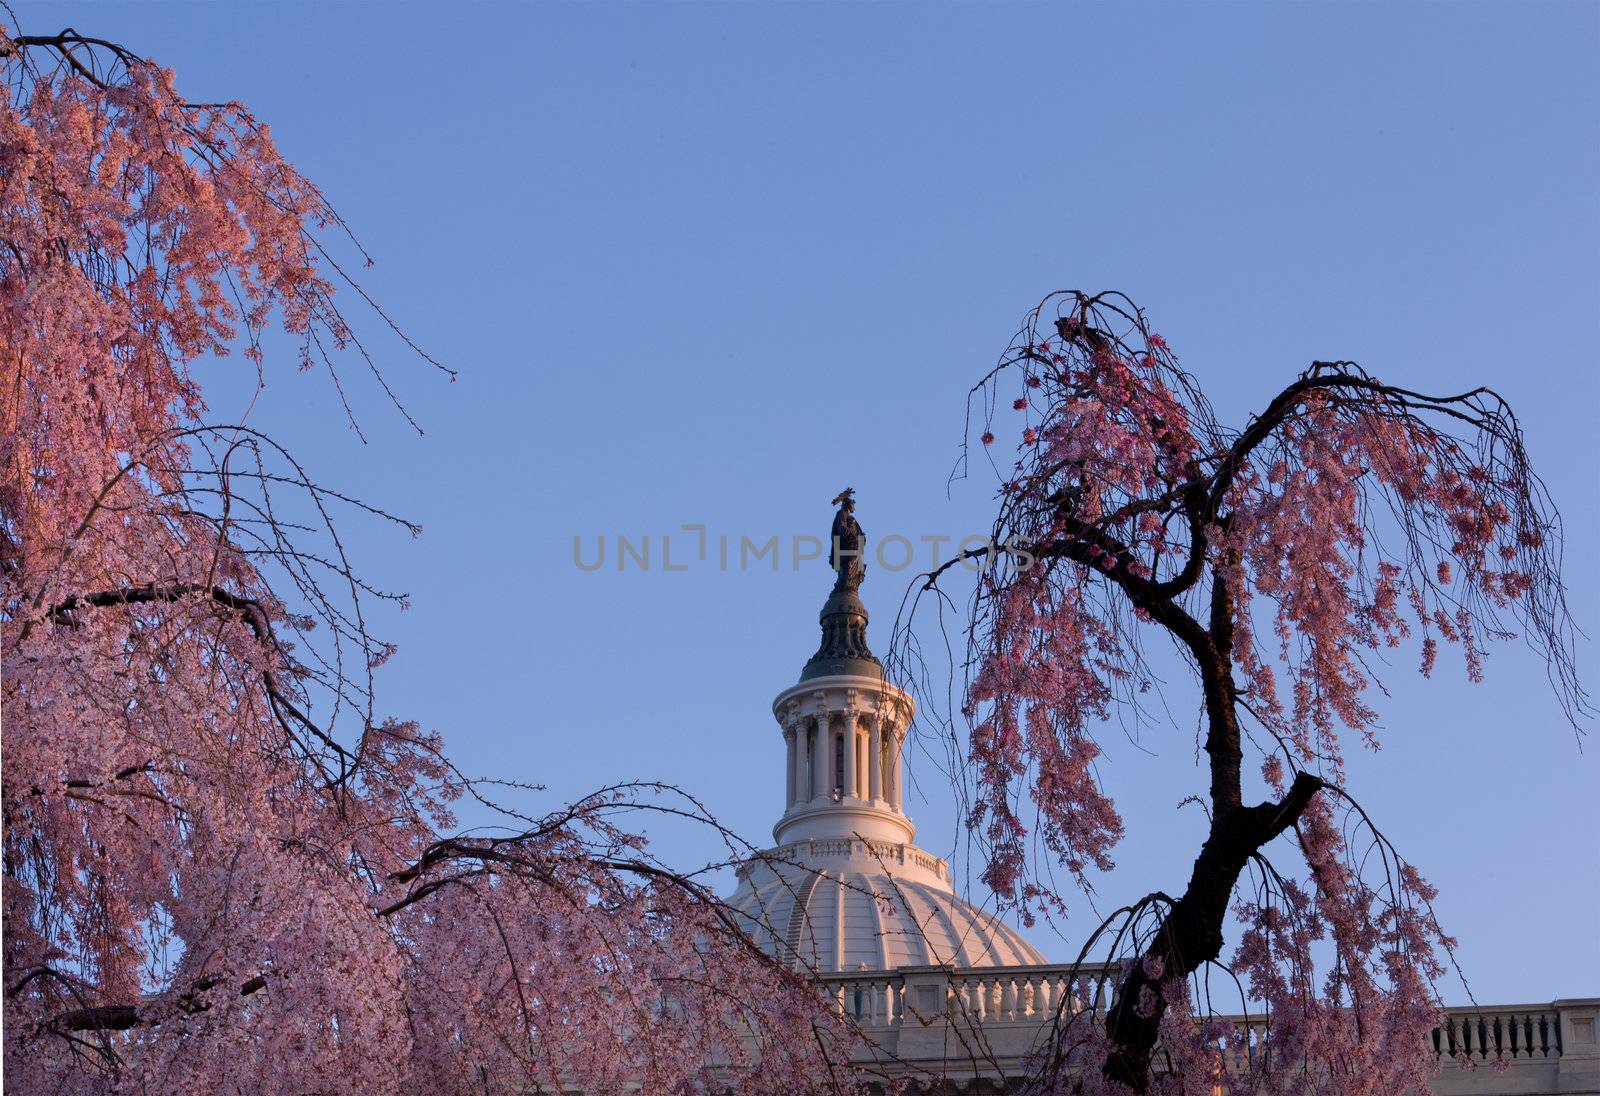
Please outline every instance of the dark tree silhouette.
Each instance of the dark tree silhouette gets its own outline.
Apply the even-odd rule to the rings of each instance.
[[[1434,891],[1389,843],[1345,788],[1344,737],[1375,743],[1372,653],[1418,639],[1422,673],[1432,672],[1438,640],[1459,645],[1475,680],[1484,643],[1519,629],[1548,661],[1556,691],[1576,727],[1589,710],[1576,675],[1560,572],[1560,519],[1528,462],[1517,418],[1490,389],[1434,397],[1381,381],[1351,362],[1314,362],[1238,430],[1220,424],[1196,382],[1125,296],[1060,292],[1045,299],[971,397],[988,451],[1004,416],[1013,416],[1021,444],[1001,479],[993,542],[1010,547],[983,571],[971,603],[967,757],[976,785],[968,820],[985,847],[985,880],[1002,899],[1033,909],[1059,909],[1062,895],[1026,866],[1030,837],[1085,886],[1090,869],[1104,869],[1125,825],[1094,772],[1101,722],[1154,686],[1142,645],[1152,633],[1168,639],[1193,672],[1202,726],[1208,832],[1181,891],[1148,895],[1117,910],[1084,947],[1127,965],[1103,1027],[1063,1016],[1042,1077],[1087,1092],[1152,1092],[1158,1065],[1162,1092],[1252,1091],[1285,1077],[1347,1095],[1394,1093],[1426,1076],[1425,1037],[1437,1014],[1433,984],[1450,947],[1429,907]],[[1271,1034],[1250,1075],[1216,1078],[1222,1045],[1242,1031],[1201,1023],[1214,1009],[1204,972],[1224,968],[1237,1008],[1266,1009]],[[947,603],[939,584],[961,558],[918,580],[907,621],[925,597]],[[1229,908],[1242,918],[1242,944],[1222,959]],[[916,655],[909,624],[898,630],[902,666]],[[1285,872],[1284,845],[1296,847],[1303,871]],[[1258,791],[1248,790],[1246,756],[1259,771]]]

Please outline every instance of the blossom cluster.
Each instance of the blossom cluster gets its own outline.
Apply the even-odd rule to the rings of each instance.
[[[317,232],[338,220],[318,190],[279,155],[266,128],[237,105],[192,106],[178,96],[170,71],[65,35],[55,46],[0,35],[11,87],[0,120],[0,354],[10,370],[0,411],[0,598],[4,622],[4,1057],[7,1088],[68,1093],[531,1091],[581,1082],[586,1092],[685,1091],[720,1083],[751,1092],[795,1092],[846,1054],[849,1032],[812,986],[759,953],[699,885],[652,862],[639,837],[619,827],[620,793],[588,799],[544,818],[507,813],[500,837],[453,837],[453,803],[480,790],[446,762],[438,736],[376,714],[371,673],[393,650],[367,633],[363,603],[378,595],[350,567],[328,515],[337,506],[388,516],[318,486],[271,440],[242,427],[208,428],[196,369],[241,346],[252,368],[269,369],[264,339],[273,322],[299,341],[303,366],[354,341],[336,307]]]

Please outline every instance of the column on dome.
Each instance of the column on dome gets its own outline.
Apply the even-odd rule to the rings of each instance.
[[[892,732],[887,747],[887,755],[889,771],[889,793],[890,805],[896,810],[902,810],[902,751],[904,738],[902,734]]]
[[[840,783],[843,795],[849,797],[857,796],[857,760],[856,741],[858,714],[854,708],[847,708],[843,714],[841,725],[843,770]]]
[[[870,726],[867,755],[868,761],[868,771],[867,788],[868,798],[875,801],[881,799],[883,794],[882,781],[882,715],[881,711],[873,713]]]
[[[891,794],[890,784],[892,775],[889,763],[889,749],[892,732],[892,727],[886,727],[880,742],[879,755],[877,761],[880,772],[880,782],[881,796],[885,803],[889,802]]]
[[[809,760],[806,720],[800,715],[796,714],[791,716],[786,729],[787,734],[792,740],[793,745],[791,756],[789,799],[790,807],[806,801],[809,782],[808,764]]]
[[[812,745],[811,756],[811,799],[826,799],[831,793],[832,746],[831,735],[831,714],[825,710],[817,712],[814,732],[811,738]]]
[[[868,764],[866,756],[867,736],[859,718],[854,725],[857,761],[855,794],[857,798],[866,799],[868,777],[867,779]]]
[[[795,801],[796,746],[797,742],[797,736],[792,722],[786,725],[783,733],[786,745],[785,793],[785,809],[792,807]]]

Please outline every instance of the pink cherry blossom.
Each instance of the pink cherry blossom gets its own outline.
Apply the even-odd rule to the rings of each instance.
[[[1061,896],[1047,881],[1056,866],[1090,888],[1125,830],[1096,765],[1099,733],[1136,721],[1151,683],[1145,645],[1172,642],[1199,687],[1167,702],[1180,725],[1196,719],[1208,832],[1187,888],[1125,902],[1091,939],[1086,956],[1130,961],[1105,1027],[1063,1024],[1047,1061],[1079,1063],[1078,1092],[1333,1093],[1361,1096],[1426,1089],[1428,1058],[1424,1038],[1438,1011],[1434,984],[1451,943],[1432,916],[1433,891],[1346,787],[1346,739],[1379,746],[1373,653],[1420,641],[1422,672],[1432,673],[1440,641],[1459,646],[1468,681],[1480,679],[1487,641],[1525,633],[1549,658],[1559,697],[1575,719],[1589,712],[1577,680],[1559,570],[1559,521],[1530,469],[1515,418],[1490,390],[1436,398],[1386,385],[1351,362],[1313,362],[1237,428],[1226,427],[1137,307],[1120,295],[1064,292],[1046,299],[985,381],[984,407],[1012,369],[1037,386],[1038,442],[1003,485],[991,537],[1028,553],[1032,567],[989,574],[972,599],[974,665],[964,709],[975,725],[966,754],[976,787],[968,822],[985,850],[984,878],[1003,902],[1059,913]],[[1233,1034],[1202,1021],[1219,1006],[1204,991],[1239,979],[1246,992],[1220,1009],[1265,1011],[1275,1054],[1259,1058],[1248,1076],[1218,1075],[1218,1054]],[[1047,333],[1062,340],[1045,373],[1034,348]],[[1222,926],[1230,910],[1243,930],[1237,949],[1226,953]],[[1158,1078],[1152,1071],[1156,1041],[1178,1068]],[[1243,760],[1257,752],[1261,784],[1247,787]]]
[[[0,416],[0,593],[4,607],[4,1058],[7,1089],[70,1093],[462,1093],[554,1091],[579,1078],[587,1092],[799,1092],[847,1057],[848,1029],[807,980],[761,955],[695,879],[666,870],[622,824],[631,805],[671,795],[667,788],[617,787],[546,814],[501,813],[502,829],[456,835],[452,803],[488,793],[448,763],[438,734],[379,715],[374,671],[393,650],[366,630],[376,593],[345,559],[334,516],[399,520],[320,485],[269,438],[242,426],[208,426],[200,374],[232,368],[283,374],[265,336],[275,323],[298,350],[297,366],[333,370],[358,337],[335,304],[338,215],[242,106],[188,104],[169,73],[122,50],[65,35],[28,39],[0,31],[9,89],[0,116],[0,352],[7,374]]]

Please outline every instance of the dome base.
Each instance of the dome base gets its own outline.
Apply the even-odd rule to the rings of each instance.
[[[773,839],[781,845],[807,840],[845,840],[857,838],[876,843],[908,843],[915,840],[915,826],[907,816],[891,807],[886,801],[844,797],[840,799],[796,804],[773,826]]]

